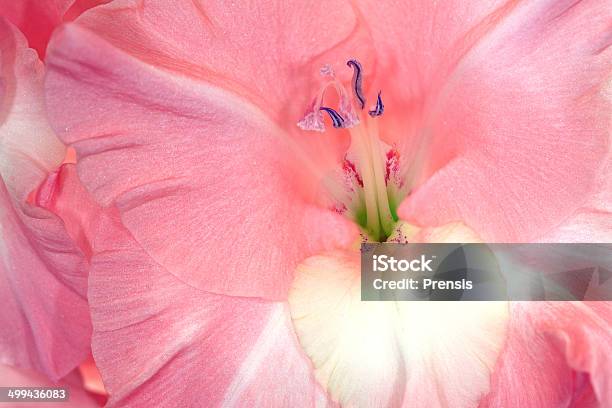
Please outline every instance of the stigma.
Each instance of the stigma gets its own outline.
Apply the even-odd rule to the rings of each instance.
[[[331,191],[334,202],[333,208],[353,220],[360,226],[364,240],[383,242],[393,234],[398,220],[396,209],[403,196],[403,184],[400,169],[400,156],[398,150],[380,140],[379,124],[384,112],[384,105],[380,89],[375,95],[374,102],[367,110],[367,98],[363,88],[364,80],[364,69],[358,60],[350,59],[345,64],[354,71],[350,84],[344,84],[339,81],[330,65],[323,66],[320,71],[325,80],[303,117],[297,124],[302,130],[325,133],[327,120],[333,129],[346,131],[350,134],[351,142],[342,162],[339,167],[339,174],[343,191]],[[336,92],[333,106],[326,104],[326,93],[331,90]]]

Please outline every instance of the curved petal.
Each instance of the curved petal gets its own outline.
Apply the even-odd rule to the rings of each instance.
[[[477,0],[466,2],[459,0],[450,0],[440,3],[415,0],[378,2],[370,0],[355,0],[361,18],[367,27],[377,55],[376,67],[379,74],[388,73],[383,80],[391,87],[384,92],[398,98],[413,99],[416,108],[419,104],[415,100],[423,97],[434,88],[439,87],[462,55],[481,37],[494,27],[499,20],[512,11],[518,2],[503,0]],[[387,104],[386,108],[392,108],[393,104]]]
[[[488,241],[528,241],[541,235],[574,212],[595,187],[596,175],[609,150],[609,120],[612,108],[601,90],[612,69],[612,34],[609,23],[612,11],[608,0],[586,0],[582,1],[550,1],[521,3],[507,10],[485,31],[479,29],[458,41],[459,50],[465,48],[438,87],[429,92],[423,102],[423,120],[419,132],[430,140],[430,155],[426,171],[432,176],[406,199],[399,211],[401,217],[422,225],[436,225],[461,219]]]
[[[42,183],[48,172],[62,162],[65,148],[57,139],[46,122],[42,94],[42,66],[34,51],[26,48],[25,38],[4,20],[0,20],[1,101],[0,134],[0,296],[3,310],[0,314],[0,362],[26,368],[33,368],[56,380],[72,370],[87,354],[91,329],[86,299],[87,264],[82,252],[73,243],[60,220],[48,211],[27,200],[30,193]]]
[[[140,62],[76,25],[70,25],[61,30],[53,42],[48,57],[47,93],[50,115],[61,138],[77,150],[79,175],[88,189],[102,206],[117,205],[123,223],[153,259],[188,284],[213,292],[280,299],[286,296],[295,265],[305,257],[320,250],[348,244],[356,237],[356,230],[345,218],[313,204],[311,187],[299,156],[282,130],[257,108],[232,94],[202,82],[170,75]]]
[[[77,18],[86,11],[96,6],[105,4],[109,3],[114,0],[72,0],[71,5],[65,12],[63,19],[65,21],[71,21]]]
[[[8,188],[18,201],[25,201],[28,194],[54,169],[61,163],[65,155],[65,147],[57,138],[45,118],[46,114],[43,92],[44,67],[34,51],[28,48],[25,38],[17,29],[4,19],[0,19],[0,86],[0,98],[0,173]]]
[[[556,406],[608,406],[612,403],[610,391],[612,387],[609,371],[612,348],[611,308],[609,302],[576,303],[564,302],[542,303],[533,302],[513,304],[508,340],[492,378],[492,391],[480,404],[484,407],[514,406],[529,407]],[[529,381],[524,381],[528,375]]]
[[[365,40],[364,25],[358,23],[351,5],[345,0],[328,1],[324,7],[306,3],[294,3],[290,5],[278,0],[230,5],[222,1],[184,0],[175,1],[170,13],[166,1],[119,0],[90,11],[79,17],[75,24],[91,32],[115,48],[148,66],[167,72],[174,78],[187,78],[220,88],[237,97],[254,105],[286,132],[285,137],[300,153],[304,168],[316,173],[317,179],[337,170],[349,143],[348,135],[341,131],[329,132],[323,137],[314,137],[308,132],[300,131],[296,125],[311,105],[325,79],[320,76],[320,67],[328,64],[345,66],[341,75],[348,76],[352,72],[343,63],[356,54],[366,58],[372,55],[370,43]]]
[[[537,239],[541,242],[612,242],[612,155],[611,153],[599,172],[595,188],[588,198],[586,202],[571,215],[542,236]]]
[[[515,8],[519,1],[497,0],[475,0],[467,2],[459,0],[450,0],[439,2],[413,0],[403,1],[389,1],[355,0],[362,21],[368,28],[369,36],[375,50],[376,58],[371,68],[366,73],[371,79],[370,91],[378,89],[382,90],[385,102],[385,114],[380,118],[381,138],[398,149],[400,153],[401,167],[407,182],[412,185],[431,175],[432,170],[444,164],[448,157],[443,146],[431,147],[433,136],[429,119],[431,106],[460,60],[479,40],[489,32]],[[454,134],[440,135],[445,144],[455,138]]]
[[[84,257],[65,232],[60,221],[44,210],[30,207],[30,215],[24,214],[22,208],[17,207],[0,179],[0,296],[4,308],[0,316],[0,362],[41,371],[53,379],[58,379],[74,368],[87,356],[91,329],[85,293],[86,289],[87,267]]]
[[[149,407],[202,406],[309,406],[322,396],[313,379],[307,359],[300,354],[291,326],[286,304],[245,298],[237,298],[206,293],[183,283],[147,256],[111,212],[105,217],[99,227],[91,232],[93,249],[89,296],[94,324],[93,353],[110,397],[109,406]]]

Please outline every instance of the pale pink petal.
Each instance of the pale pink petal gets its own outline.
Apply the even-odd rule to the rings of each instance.
[[[307,132],[299,131],[296,124],[303,116],[321,85],[320,67],[328,63],[344,66],[343,75],[351,75],[344,63],[355,52],[365,55],[371,54],[370,42],[364,42],[363,25],[359,24],[352,7],[343,0],[328,1],[323,8],[317,5],[294,3],[290,5],[278,0],[245,4],[229,4],[224,1],[180,0],[174,2],[170,10],[165,0],[146,1],[122,0],[89,11],[79,18],[75,23],[100,37],[114,47],[152,67],[169,72],[176,77],[186,77],[218,87],[256,106],[286,132],[291,144],[299,148],[303,159],[316,165],[316,172],[327,172],[338,167],[338,162],[348,147],[348,136],[341,131],[327,132],[325,137],[313,137]]]
[[[612,10],[608,1],[592,0],[588,1],[544,1],[505,5],[493,14],[478,15],[476,20],[457,17],[452,8],[440,7],[431,16],[434,22],[455,19],[473,28],[457,38],[444,57],[451,65],[429,67],[427,72],[442,73],[440,78],[426,74],[422,83],[423,95],[415,94],[416,104],[422,111],[412,138],[425,137],[429,144],[429,155],[423,171],[431,176],[400,206],[400,216],[423,225],[435,225],[458,220],[465,222],[486,240],[523,241],[536,238],[572,214],[586,199],[587,194],[595,187],[596,173],[609,151],[609,135],[610,102],[603,97],[602,87],[611,70],[612,35],[610,21]],[[432,31],[431,36],[447,36],[447,31]],[[428,48],[434,54],[445,49]],[[420,32],[417,38],[430,38]],[[416,42],[415,47],[427,49]],[[432,30],[440,28],[435,23]]]
[[[350,5],[342,0],[327,1],[324,6],[312,4],[275,1],[230,4],[224,1],[178,0],[169,9],[167,1],[157,0],[144,2],[136,0],[119,0],[86,14],[77,23],[96,33],[116,47],[150,65],[194,78],[199,78],[245,97],[276,118],[285,118],[287,126],[294,127],[300,116],[284,117],[289,113],[300,115],[312,97],[319,68],[325,64],[338,61],[329,59],[329,51],[346,40],[356,27],[357,19]],[[356,49],[354,42],[344,50]]]
[[[612,154],[599,172],[598,179],[586,202],[569,217],[537,239],[538,241],[545,242],[612,242]]]
[[[66,232],[85,256],[89,258],[92,252],[92,242],[88,232],[96,227],[102,210],[83,186],[77,175],[76,166],[70,163],[61,165],[56,171],[52,172],[44,182],[31,196],[32,200],[38,205],[50,211],[61,218]]]
[[[511,12],[518,2],[503,0],[474,0],[467,2],[459,0],[449,0],[442,2],[413,0],[403,1],[388,1],[356,0],[356,4],[368,28],[369,40],[374,48],[376,57],[371,64],[366,64],[366,83],[371,93],[381,88],[385,104],[385,113],[379,120],[382,129],[380,137],[388,143],[397,147],[401,153],[402,166],[419,175],[429,176],[431,172],[424,169],[424,165],[439,164],[448,158],[436,151],[436,161],[432,163],[432,153],[429,147],[433,136],[430,121],[445,119],[431,116],[431,105],[435,103],[437,95],[464,54],[502,19]],[[447,143],[455,136],[442,136]]]
[[[22,402],[4,403],[0,402],[0,407],[7,407],[11,406],[25,408],[35,408],[47,405],[60,408],[90,408],[104,406],[96,397],[89,394],[79,385],[79,377],[75,376],[58,383],[52,382],[43,375],[31,370],[20,369],[6,365],[0,364],[0,387],[35,387],[39,388],[58,387],[67,388],[69,395],[69,400],[65,402],[50,402],[46,403],[38,402]]]
[[[547,303],[532,302],[515,304],[512,309],[508,339],[492,379],[492,391],[481,403],[482,407],[518,406],[523,407],[565,406],[580,407],[603,407],[612,405],[612,384],[609,373],[612,353],[612,329],[610,325],[612,308],[609,302],[576,303],[565,302]]]
[[[287,305],[254,299],[228,297],[204,292],[185,284],[149,258],[111,213],[104,220],[97,231],[92,231],[94,253],[91,270],[89,295],[94,325],[93,346],[94,357],[110,396],[110,406],[150,407],[203,406],[310,406],[323,396],[314,381],[308,361],[301,353],[291,326]]]
[[[30,193],[42,183],[48,172],[62,162],[65,148],[55,137],[46,121],[42,93],[42,65],[33,50],[26,48],[26,41],[16,29],[1,19],[0,24],[1,101],[0,144],[0,298],[3,302],[0,317],[0,362],[21,367],[35,369],[54,379],[58,379],[74,368],[87,354],[91,329],[86,299],[87,264],[82,252],[76,247],[66,232],[60,219],[27,199]]]
[[[64,231],[62,223],[46,211],[35,207],[16,207],[0,179],[0,262],[0,297],[3,303],[0,319],[0,362],[41,371],[53,379],[60,378],[77,365],[87,356],[91,329],[86,299],[86,263],[82,254]],[[28,215],[21,212],[25,209]]]
[[[0,174],[8,188],[18,201],[24,201],[29,193],[45,178],[48,172],[56,168],[62,161],[65,155],[65,147],[57,138],[45,118],[46,114],[43,93],[44,68],[35,51],[28,48],[25,38],[17,29],[4,19],[0,18],[0,96],[1,100],[0,111]]]
[[[356,232],[348,220],[315,203],[312,183],[296,149],[284,132],[259,109],[230,93],[202,82],[169,74],[146,65],[76,25],[70,25],[58,32],[48,56],[49,71],[47,84],[49,113],[61,138],[77,150],[79,175],[87,188],[103,206],[116,205],[123,223],[153,259],[182,280],[196,287],[219,293],[284,298],[290,284],[295,265],[306,256],[324,249],[347,244],[356,238]]]

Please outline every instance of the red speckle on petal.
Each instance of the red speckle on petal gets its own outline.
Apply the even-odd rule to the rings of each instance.
[[[360,187],[364,187],[363,181],[361,177],[356,168],[355,164],[349,160],[345,158],[343,164],[343,170],[348,174],[354,177]]]
[[[342,203],[337,203],[339,204],[335,204],[332,208],[332,212],[333,211],[341,215],[344,214],[347,210],[347,209],[346,205]]]
[[[390,149],[386,154],[385,178],[385,182],[388,183],[392,175],[396,177],[399,173],[399,160],[400,156],[398,151],[395,149]]]

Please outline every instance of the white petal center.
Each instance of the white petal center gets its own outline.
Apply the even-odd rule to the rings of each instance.
[[[313,363],[317,380],[325,387],[333,399],[345,406],[365,407],[394,406],[426,407],[447,406],[452,401],[453,407],[476,406],[479,400],[489,389],[489,377],[504,343],[508,313],[507,302],[361,302],[359,251],[339,251],[307,259],[299,266],[289,300],[293,324],[302,347]]]

